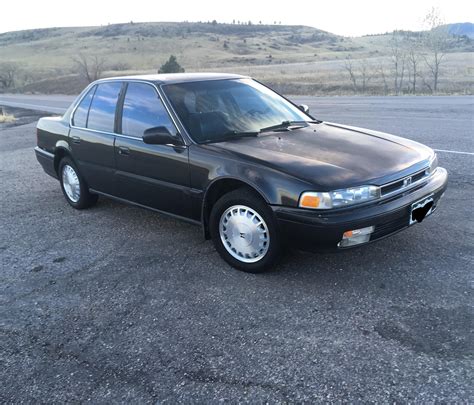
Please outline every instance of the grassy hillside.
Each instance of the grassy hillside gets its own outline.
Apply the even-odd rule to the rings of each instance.
[[[207,23],[128,23],[96,27],[60,28],[21,31],[0,34],[0,62],[14,62],[22,68],[16,79],[17,91],[75,93],[85,86],[84,79],[78,76],[73,59],[79,53],[103,57],[106,62],[106,75],[137,73],[154,73],[171,54],[176,55],[180,64],[188,71],[231,71],[250,75],[274,85],[287,92],[313,94],[333,93],[340,94],[354,91],[344,66],[347,59],[370,66],[372,83],[363,90],[372,93],[380,92],[381,84],[377,71],[383,66],[390,70],[390,35],[384,35],[356,38],[346,38],[313,28],[302,26],[219,24]],[[455,43],[448,56],[447,70],[442,78],[443,91],[471,92],[473,87],[472,80],[472,45],[469,39]]]
[[[98,54],[106,57],[110,66],[127,65],[138,70],[155,69],[173,52],[187,69],[226,66],[233,64],[267,64],[270,53],[279,64],[293,61],[294,55],[298,55],[298,61],[309,60],[314,57],[316,50],[328,55],[345,46],[343,38],[312,28],[297,26],[234,25],[194,23],[148,23],[132,24],[128,23],[99,27],[77,28],[56,28],[5,33],[0,35],[0,46],[2,59],[14,60],[40,70],[61,68],[66,69],[71,66],[71,58],[79,52]],[[348,50],[354,50],[354,46],[348,43]]]

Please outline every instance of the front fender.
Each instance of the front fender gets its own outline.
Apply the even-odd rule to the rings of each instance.
[[[190,146],[190,169],[191,187],[198,190],[202,190],[204,194],[210,185],[219,180],[227,178],[241,181],[256,190],[265,200],[269,205],[280,205],[292,207],[296,207],[301,193],[311,188],[311,185],[306,182],[271,168],[256,164],[252,162],[235,159],[233,156],[208,149],[201,148],[197,145]]]

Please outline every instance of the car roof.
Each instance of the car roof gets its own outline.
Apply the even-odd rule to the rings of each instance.
[[[113,77],[97,80],[100,82],[118,80],[136,80],[152,82],[156,84],[172,84],[188,82],[203,81],[214,80],[237,79],[247,78],[249,77],[236,74],[218,73],[172,73],[168,74],[137,75]]]

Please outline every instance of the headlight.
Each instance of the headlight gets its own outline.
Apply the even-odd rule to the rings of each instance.
[[[365,202],[376,199],[380,197],[380,187],[370,185],[368,186],[362,186],[328,192],[304,192],[300,197],[299,206],[303,208],[320,209],[328,209],[341,207],[355,204]]]

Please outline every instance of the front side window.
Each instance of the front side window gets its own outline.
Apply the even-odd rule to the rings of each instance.
[[[199,143],[225,139],[226,135],[230,137],[238,133],[257,133],[262,129],[288,121],[311,121],[310,117],[273,91],[253,80],[247,79],[230,79],[226,80],[214,80],[171,84],[162,86],[165,92],[184,125],[195,141]]]
[[[167,128],[173,136],[178,132],[172,123],[165,108],[154,87],[148,84],[132,82],[128,84],[123,106],[122,123],[122,134],[141,138],[145,130],[156,127],[163,126]]]
[[[115,112],[117,103],[122,85],[120,82],[113,82],[107,83],[108,82],[99,84],[93,97],[89,112],[87,123],[87,128],[100,131],[109,132],[114,132]]]
[[[73,125],[77,127],[85,128],[87,124],[87,120],[90,104],[96,88],[94,85],[83,98],[77,108],[74,114],[73,119]]]

